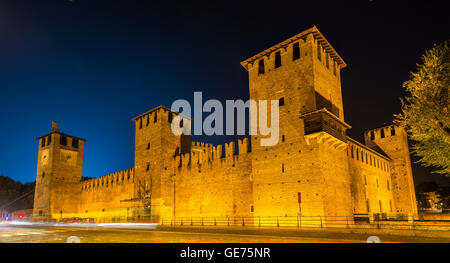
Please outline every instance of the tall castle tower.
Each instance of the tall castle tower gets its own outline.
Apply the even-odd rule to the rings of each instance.
[[[393,161],[392,169],[392,181],[395,195],[394,196],[397,213],[410,214],[416,217],[418,213],[417,208],[416,198],[409,151],[407,134],[404,128],[398,126],[392,125],[390,126],[386,126],[371,130],[364,133],[365,144],[373,149],[380,150],[387,154]]]
[[[253,165],[255,212],[255,216],[281,215],[318,215],[322,216],[351,215],[350,184],[346,152],[346,129],[351,127],[344,122],[344,116],[341,87],[340,70],[347,65],[315,26],[242,62],[249,74],[250,100],[279,100],[279,124],[280,138],[277,146],[265,147],[260,145],[261,135],[252,136]]]
[[[82,178],[83,154],[85,140],[59,132],[56,122],[52,122],[52,129],[50,134],[39,137],[39,145],[38,160],[33,213],[35,217],[60,219],[65,214],[78,213],[80,196],[80,182]]]
[[[247,69],[249,76],[249,86],[250,100],[279,100],[280,108],[280,135],[289,130],[297,138],[305,134],[296,120],[299,116],[314,112],[321,109],[325,109],[335,117],[340,122],[344,122],[344,116],[340,75],[340,70],[347,65],[315,26],[314,26],[240,63]],[[252,147],[259,147],[256,142],[252,139]],[[342,129],[349,128],[345,125]]]
[[[302,114],[314,111],[318,109],[326,108],[341,120],[344,120],[344,116],[340,76],[340,71],[346,64],[319,31],[316,27],[312,27],[240,63],[249,71],[249,80],[250,98],[255,100],[264,99],[283,99],[288,109],[295,114]]]
[[[135,191],[134,195],[139,205],[145,206],[145,215],[150,216],[156,220],[161,216],[172,216],[174,175],[173,165],[175,156],[185,153],[190,151],[190,136],[177,136],[172,133],[171,127],[171,123],[176,114],[169,109],[163,106],[159,106],[151,110],[132,119],[135,124]]]

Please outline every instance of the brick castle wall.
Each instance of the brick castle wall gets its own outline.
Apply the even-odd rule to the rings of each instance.
[[[242,218],[260,224],[259,217],[320,217],[320,224],[332,226],[335,218],[363,215],[406,213],[417,214],[409,153],[405,134],[400,129],[388,138],[379,136],[369,140],[366,132],[366,145],[362,144],[346,136],[346,130],[351,128],[344,120],[340,73],[346,64],[317,29],[313,27],[256,55],[241,63],[249,73],[249,97],[254,100],[278,100],[281,104],[279,108],[279,143],[270,147],[260,146],[263,135],[254,135],[246,139],[215,146],[199,142],[191,142],[190,136],[175,136],[171,131],[171,121],[177,114],[162,106],[153,109],[133,119],[135,126],[135,163],[134,168],[81,182],[84,140],[76,149],[54,143],[47,145],[40,140],[35,203],[35,214],[47,214],[56,219],[66,217],[95,218],[100,221],[109,218],[149,218],[156,222],[194,217]],[[59,141],[60,132],[51,132],[52,141]]]

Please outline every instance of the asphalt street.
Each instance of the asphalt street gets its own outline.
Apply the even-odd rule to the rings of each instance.
[[[325,231],[292,231],[247,229],[179,228],[174,228],[154,226],[149,227],[143,226],[122,226],[118,227],[106,226],[62,226],[32,225],[0,225],[0,243],[64,243],[68,242],[95,243],[218,243],[333,243],[365,243],[370,235],[362,233],[352,233]],[[433,237],[426,237],[395,235],[378,235],[381,242],[430,243],[428,242],[449,243],[449,238]]]

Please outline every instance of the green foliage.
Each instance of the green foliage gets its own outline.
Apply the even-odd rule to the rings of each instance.
[[[422,57],[422,63],[417,65],[417,70],[411,74],[411,78],[402,85],[409,94],[402,101],[402,114],[395,115],[397,123],[406,127],[412,141],[413,139],[412,152],[419,157],[419,162],[425,166],[433,166],[440,169],[434,172],[450,176],[450,118],[448,106],[449,102],[450,70],[450,41],[448,40],[439,45],[435,45],[434,48],[426,52]]]
[[[15,181],[8,177],[0,175],[0,210],[16,211],[15,210],[29,209],[33,208],[34,197],[34,193],[29,194],[5,207],[2,207],[9,203],[27,193],[33,191],[35,187],[35,183],[27,183],[23,184],[17,181]]]

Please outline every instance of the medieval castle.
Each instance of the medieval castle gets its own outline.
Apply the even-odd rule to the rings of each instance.
[[[340,73],[346,64],[315,26],[241,62],[242,66],[249,72],[249,99],[280,99],[279,127],[280,139],[278,145],[269,147],[260,146],[260,136],[255,135],[245,139],[217,146],[191,141],[188,135],[174,136],[170,126],[172,118],[177,114],[162,106],[155,108],[132,119],[135,125],[135,163],[133,168],[92,179],[82,180],[83,152],[85,140],[62,133],[54,122],[50,134],[39,137],[39,148],[33,216],[37,218],[50,218],[58,220],[71,217],[93,218],[98,221],[149,218],[154,222],[187,218],[243,218],[250,224],[260,218],[279,217],[297,217],[320,216],[321,224],[330,225],[334,217],[358,218],[416,216],[417,210],[407,136],[403,128],[394,125],[382,127],[365,132],[365,145],[346,136],[346,130],[352,127],[344,121],[344,116]]]

